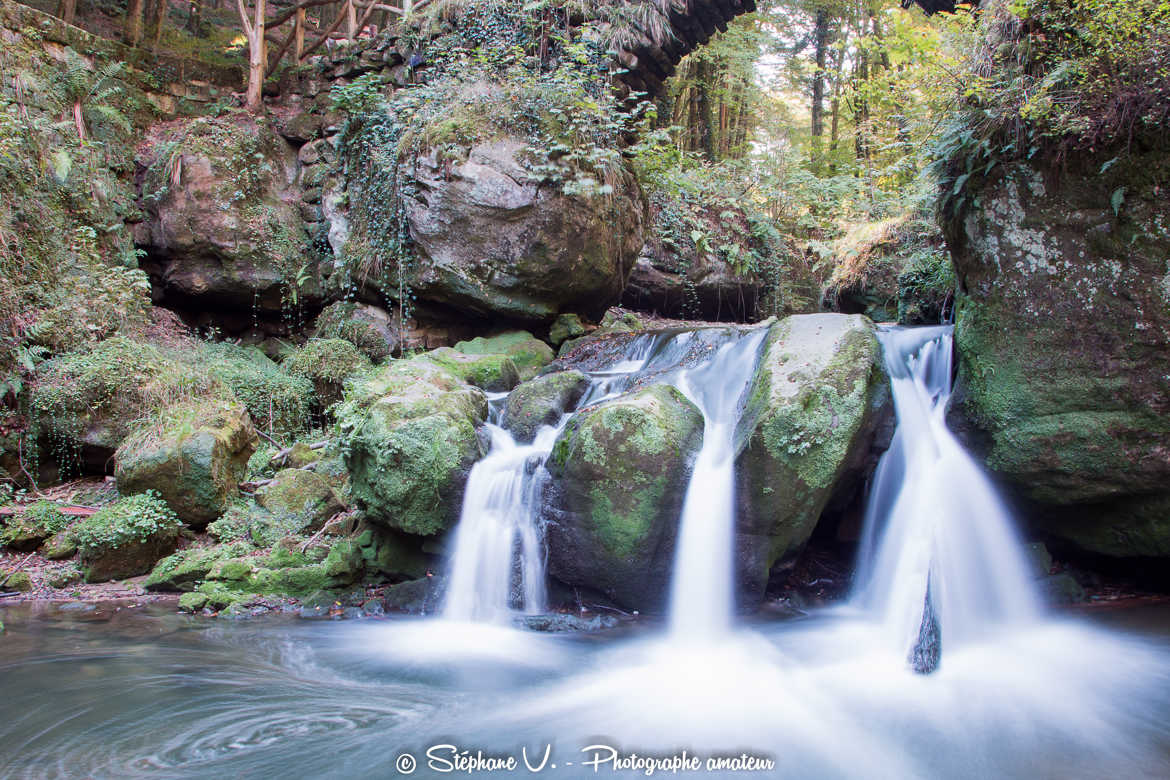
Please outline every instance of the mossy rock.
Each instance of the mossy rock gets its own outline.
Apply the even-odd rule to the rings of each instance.
[[[74,527],[87,582],[99,582],[130,577],[148,573],[160,559],[174,551],[177,545],[180,523],[173,511],[154,493],[145,493],[122,499],[100,510]]]
[[[665,385],[653,385],[635,393],[615,399],[579,414],[560,434],[547,464],[555,479],[545,494],[550,573],[566,584],[594,588],[627,608],[658,612],[664,608],[671,573],[677,524],[690,474],[692,456],[700,447],[703,431],[703,415],[678,389]]]
[[[33,590],[34,584],[31,577],[27,572],[22,571],[18,571],[10,574],[1,589],[23,592],[28,592]]]
[[[398,350],[399,338],[390,315],[384,310],[374,306],[345,302],[336,302],[324,308],[316,320],[314,336],[319,339],[345,339],[375,363],[380,363],[393,355]]]
[[[446,369],[466,382],[489,392],[506,392],[515,387],[520,381],[519,373],[515,364],[509,356],[497,353],[477,354],[468,354],[449,347],[443,347],[425,354],[419,359],[428,360]]]
[[[176,591],[191,591],[201,582],[206,579],[212,569],[229,551],[222,547],[193,547],[173,554],[159,561],[144,582],[144,587],[149,591],[171,592]]]
[[[346,508],[327,480],[313,471],[290,468],[278,472],[271,483],[257,494],[257,502],[274,515],[303,518],[305,530],[316,531],[330,518]]]
[[[39,553],[50,560],[64,560],[77,555],[78,549],[77,541],[69,531],[62,531],[54,535],[45,541],[40,548]]]
[[[432,535],[451,527],[457,520],[467,473],[483,453],[476,429],[487,417],[487,403],[483,392],[466,384],[461,377],[426,357],[392,362],[369,377],[339,408],[338,421],[351,482],[351,496],[373,523],[415,534]]]
[[[423,552],[418,537],[380,528],[367,528],[356,536],[354,541],[358,546],[366,570],[375,571],[393,580],[399,580],[423,577],[434,564],[434,557]]]
[[[194,613],[202,610],[208,604],[208,595],[198,592],[189,592],[181,595],[179,599],[178,606],[181,611]]]
[[[518,441],[527,442],[532,441],[538,429],[545,425],[554,425],[568,411],[574,408],[589,387],[589,379],[579,371],[571,370],[547,374],[523,383],[512,391],[507,398],[503,418],[503,426],[510,431]]]
[[[1046,532],[1093,553],[1119,557],[1170,557],[1170,392],[1170,267],[1170,207],[1165,192],[1170,164],[1164,141],[1160,146],[1071,154],[1056,177],[1036,160],[997,166],[991,175],[968,183],[959,214],[943,224],[960,281],[954,334],[960,366],[956,413],[978,433],[971,439],[987,465],[1012,492],[1029,502],[1029,517]]]
[[[348,341],[337,338],[316,339],[311,340],[285,357],[281,365],[291,375],[301,377],[313,383],[319,404],[326,407],[341,400],[346,380],[371,368],[371,361]]]
[[[203,365],[230,388],[231,392],[246,408],[256,428],[267,433],[269,437],[282,441],[291,439],[307,429],[316,400],[315,387],[309,379],[292,375],[258,349],[226,343],[210,343],[201,345],[199,359]]]
[[[119,491],[126,496],[153,490],[163,498],[180,519],[197,529],[222,515],[238,492],[239,483],[245,474],[248,461],[260,440],[244,406],[237,403],[220,405],[204,404],[169,410],[167,415],[154,424],[149,424],[128,438],[116,452],[115,475]]]
[[[43,433],[92,449],[91,459],[103,462],[119,447],[140,421],[152,417],[175,400],[199,398],[229,402],[233,400],[231,391],[190,355],[177,354],[163,347],[143,343],[122,337],[113,337],[100,342],[91,349],[62,355],[39,366],[30,398],[30,412]]]
[[[482,355],[501,354],[511,358],[518,372],[521,381],[529,380],[554,359],[554,352],[550,346],[526,331],[511,331],[489,337],[479,337],[455,344],[454,349],[467,355]]]
[[[17,514],[11,517],[0,532],[0,545],[17,552],[31,552],[37,549],[45,540],[66,528],[69,520],[52,501],[40,500],[24,508]]]
[[[383,597],[383,605],[386,611],[419,615],[432,615],[438,613],[442,606],[446,583],[444,577],[434,576],[426,576],[394,585],[386,590]]]
[[[549,339],[553,345],[559,347],[565,340],[581,337],[587,332],[578,314],[568,313],[562,313],[556,318],[549,331]]]
[[[58,589],[63,589],[81,582],[83,576],[82,572],[75,568],[69,568],[53,574],[49,580],[48,584],[53,588]]]
[[[241,583],[247,581],[256,570],[257,558],[226,558],[217,561],[210,567],[205,579],[233,583]]]
[[[736,433],[737,548],[741,595],[750,601],[760,599],[772,566],[793,560],[807,541],[837,485],[850,469],[860,469],[881,408],[886,399],[886,382],[880,359],[880,348],[871,321],[859,315],[819,314],[793,316],[771,325]]]

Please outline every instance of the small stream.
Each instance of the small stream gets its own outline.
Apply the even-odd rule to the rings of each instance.
[[[551,744],[545,775],[588,778],[581,748],[601,744],[632,752],[767,755],[777,763],[772,772],[727,775],[814,778],[1163,778],[1170,774],[1170,605],[1095,614],[1092,620],[1050,620],[1038,628],[955,650],[935,675],[923,676],[856,651],[876,629],[834,610],[798,621],[748,623],[717,647],[671,648],[657,627],[584,636],[507,632],[513,644],[495,656],[451,651],[436,657],[411,644],[422,620],[394,619],[335,622],[276,617],[236,622],[177,615],[160,606],[133,610],[88,612],[24,606],[0,609],[7,631],[0,638],[0,681],[4,716],[0,723],[0,778],[398,777],[395,763],[405,751],[424,761],[427,748],[445,743],[496,755],[527,755],[534,767]],[[423,763],[413,776],[442,776]]]

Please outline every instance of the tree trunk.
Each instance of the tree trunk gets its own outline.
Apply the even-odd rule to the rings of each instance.
[[[71,25],[74,23],[76,8],[76,0],[61,0],[59,7],[59,16],[65,23]]]
[[[820,8],[817,12],[814,32],[815,58],[816,69],[813,77],[811,111],[811,132],[814,139],[819,139],[824,133],[824,110],[825,74],[826,58],[829,39],[829,17],[827,11]]]
[[[189,14],[186,26],[187,31],[192,35],[197,37],[201,37],[202,23],[202,13],[204,0],[189,0]]]
[[[126,44],[133,47],[138,46],[142,39],[143,32],[144,0],[129,0],[123,32],[123,39]]]
[[[262,92],[266,67],[265,14],[266,10],[266,0],[256,0],[254,12],[254,20],[250,20],[245,0],[237,0],[237,4],[249,48],[249,74],[245,104],[246,109],[254,113],[262,108]]]

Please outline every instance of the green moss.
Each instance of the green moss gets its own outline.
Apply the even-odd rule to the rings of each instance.
[[[69,520],[60,510],[56,503],[46,500],[39,500],[23,509],[19,514],[10,519],[0,532],[0,545],[21,551],[32,551],[44,540],[58,533],[67,527]]]
[[[508,355],[494,353],[482,354],[460,352],[454,349],[444,347],[427,353],[420,358],[436,363],[468,383],[490,392],[495,392],[511,390],[520,380],[516,365]]]
[[[348,302],[339,302],[328,305],[319,315],[315,327],[315,336],[319,339],[342,339],[352,344],[372,361],[380,362],[390,357],[396,344],[396,338],[392,332],[390,320],[374,319],[371,313],[356,304]]]
[[[190,591],[206,578],[211,569],[224,557],[231,554],[231,550],[223,547],[193,547],[173,554],[159,561],[143,583],[146,589],[152,591]]]
[[[180,610],[193,613],[202,610],[207,604],[209,599],[206,594],[198,592],[183,593],[179,599],[178,605]]]
[[[23,592],[27,592],[33,590],[34,585],[30,575],[26,572],[22,571],[17,571],[8,576],[3,588]]]
[[[603,482],[591,489],[591,503],[590,522],[592,532],[610,555],[627,559],[632,557],[644,543],[659,517],[661,504],[670,485],[665,477],[652,477],[626,474],[619,478]]]
[[[156,535],[174,535],[182,525],[174,513],[156,494],[149,492],[120,499],[115,503],[101,509],[75,526],[73,532],[83,556],[88,553],[119,547],[129,543],[145,541]]]
[[[314,403],[314,386],[308,379],[283,372],[278,365],[256,350],[225,343],[205,344],[205,366],[229,386],[234,395],[245,405],[255,425],[274,439],[289,440],[308,428]]]
[[[345,380],[371,369],[370,360],[348,341],[337,338],[317,339],[309,340],[305,345],[286,356],[281,365],[289,374],[307,379],[313,383],[318,399],[322,405],[329,405],[341,399]]]
[[[250,577],[255,568],[255,560],[250,558],[236,559],[219,560],[213,565],[206,575],[208,579],[213,580],[232,582],[243,582]]]
[[[533,377],[554,358],[553,350],[546,344],[525,331],[513,331],[490,337],[478,337],[474,339],[457,343],[453,349],[462,353],[472,355],[487,355],[494,354],[505,355],[512,360],[522,381]]]

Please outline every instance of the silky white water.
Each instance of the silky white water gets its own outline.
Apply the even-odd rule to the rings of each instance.
[[[676,641],[712,641],[726,634],[731,628],[734,605],[734,434],[745,391],[754,374],[766,330],[760,329],[719,346],[714,357],[694,368],[682,371],[675,383],[704,415],[703,443],[693,466],[681,514],[670,596],[670,631]]]
[[[879,334],[898,418],[894,442],[879,464],[867,513],[853,602],[880,620],[892,649],[908,655],[917,640],[928,594],[940,630],[944,656],[947,648],[1002,630],[1005,625],[1033,622],[1040,617],[1040,601],[1011,517],[985,473],[949,431],[944,418],[951,393],[952,337],[950,325],[932,328],[881,328]]]

